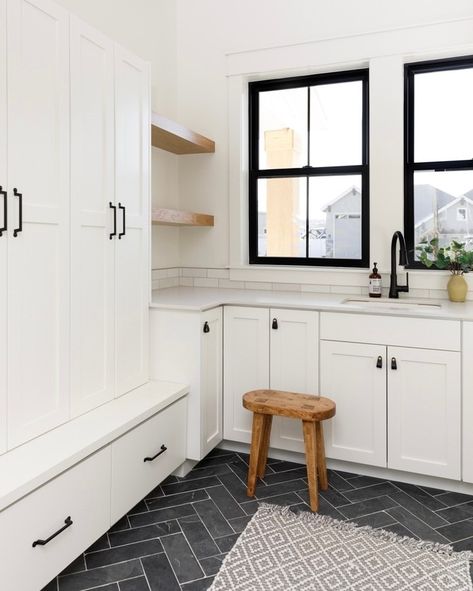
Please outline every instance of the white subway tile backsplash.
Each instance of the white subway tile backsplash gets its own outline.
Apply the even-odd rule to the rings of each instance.
[[[229,270],[227,269],[208,269],[207,271],[207,275],[209,278],[224,279],[229,279]]]
[[[324,294],[330,293],[330,286],[328,285],[306,284],[302,284],[304,285],[301,285],[301,291],[303,292],[318,293],[326,293]]]
[[[329,293],[349,296],[350,295],[368,296],[367,277],[365,285],[356,285],[359,279],[347,273],[346,284],[343,284],[343,277],[337,274],[336,281],[328,283],[329,277],[326,284],[308,283],[290,283],[249,280],[231,280],[229,268],[184,268],[175,267],[163,269],[153,269],[152,274],[152,283],[153,289],[161,289],[179,285],[189,287],[212,287],[242,289],[286,291],[313,293]],[[411,287],[408,297],[420,298],[447,299],[446,283],[449,277],[441,276],[432,283],[432,288]],[[382,297],[388,297],[389,291],[389,275],[383,274]],[[473,300],[473,288],[468,293],[467,300]]]
[[[351,295],[362,295],[362,288],[360,287],[335,285],[337,286],[331,286],[330,291],[330,293],[334,294]]]
[[[185,277],[194,277],[203,278],[207,277],[207,269],[201,268],[183,268],[182,271],[182,276]]]
[[[252,281],[248,282],[245,282],[245,289],[260,290],[272,290],[272,283],[266,282],[261,282]]]

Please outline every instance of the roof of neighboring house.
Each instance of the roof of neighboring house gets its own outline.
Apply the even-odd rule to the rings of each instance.
[[[461,195],[460,197],[454,198],[445,205],[437,210],[439,214],[443,212],[453,206],[458,205],[468,204],[473,207],[473,200],[465,195]],[[430,220],[433,216],[433,212],[431,210],[430,214],[423,218],[415,224],[416,228]]]
[[[359,189],[354,185],[352,185],[352,186],[339,195],[328,203],[326,205],[322,210],[322,211],[326,211],[336,203],[350,195],[351,192],[354,195],[358,194],[359,195],[361,194]]]
[[[464,192],[464,196],[472,200],[473,200],[473,189],[471,189],[471,190],[465,193]]]
[[[454,196],[439,189],[429,184],[415,185],[415,215],[416,225],[420,223],[431,216],[433,209],[432,205],[435,197],[437,201],[437,205],[436,209],[439,210],[452,203],[457,199]]]

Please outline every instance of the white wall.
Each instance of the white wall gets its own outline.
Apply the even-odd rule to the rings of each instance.
[[[319,0],[238,0],[177,0],[178,44],[178,113],[179,121],[216,140],[216,155],[187,157],[179,161],[179,190],[181,207],[215,214],[216,224],[212,230],[188,229],[180,231],[180,265],[187,267],[237,267],[244,263],[246,244],[246,183],[238,168],[245,165],[245,104],[240,94],[248,79],[265,75],[284,74],[371,65],[371,259],[379,261],[382,272],[388,272],[390,239],[393,231],[403,227],[402,115],[403,111],[402,65],[404,61],[453,54],[473,53],[473,20],[473,3],[469,0],[370,0],[326,2]],[[327,283],[327,276],[338,282],[340,272],[261,269],[254,267],[231,270],[231,278],[273,281],[304,281],[310,273],[311,281]],[[445,278],[435,273],[413,273],[415,286],[419,288],[443,284]],[[354,285],[365,281],[364,272],[352,271]],[[433,23],[444,23],[439,26],[425,26]]]
[[[60,4],[140,57],[151,62],[152,88],[152,108],[156,111],[172,118],[177,116],[177,50],[176,5],[175,0],[55,0]],[[152,184],[153,204],[170,207],[178,207],[178,164],[177,157],[164,151],[152,148],[152,167],[153,173]],[[152,238],[152,268],[173,267],[179,264],[179,231],[171,228],[153,227]]]

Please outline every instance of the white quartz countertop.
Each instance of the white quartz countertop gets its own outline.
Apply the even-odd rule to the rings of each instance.
[[[275,307],[353,313],[435,318],[454,320],[473,320],[473,302],[455,303],[445,300],[405,298],[401,296],[399,300],[392,300],[388,298],[372,299],[358,295],[320,294],[307,292],[242,290],[238,289],[182,287],[175,287],[153,291],[150,308],[200,312],[224,305],[230,305],[264,307]]]

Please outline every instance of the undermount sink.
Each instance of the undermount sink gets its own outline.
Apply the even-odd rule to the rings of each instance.
[[[420,309],[434,311],[438,311],[442,308],[442,304],[433,302],[418,301],[412,300],[374,299],[376,298],[348,298],[342,301],[343,305],[384,309],[395,309],[399,310]]]

